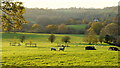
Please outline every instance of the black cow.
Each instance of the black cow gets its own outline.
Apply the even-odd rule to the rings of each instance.
[[[114,47],[109,47],[108,51],[109,50],[118,51],[120,51],[118,48]]]
[[[84,48],[86,49],[84,50],[96,50],[94,46],[88,46]]]
[[[53,46],[51,49],[52,52],[52,50],[56,51],[56,50]]]
[[[64,51],[65,47],[63,44],[61,48],[59,48],[59,52],[60,50]]]

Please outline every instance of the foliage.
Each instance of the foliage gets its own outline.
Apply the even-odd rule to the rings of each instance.
[[[74,19],[70,19],[64,24],[70,25],[75,24],[77,21]]]
[[[46,29],[49,33],[54,33],[56,31],[57,27],[58,26],[54,25],[50,24],[52,25],[48,25],[47,24]]]
[[[119,27],[118,24],[114,23],[109,23],[111,24],[106,25],[104,29],[103,30],[104,33],[106,33],[106,35],[117,36],[118,35],[118,31]]]
[[[88,29],[84,39],[84,41],[89,43],[90,44],[96,44],[98,41],[97,35],[91,27],[90,29]]]
[[[62,24],[58,25],[58,27],[57,32],[60,33],[67,33],[68,28],[67,28],[65,24]]]
[[[32,32],[34,32],[39,31],[40,27],[40,25],[38,24],[33,24],[31,28]]]
[[[101,36],[99,36],[99,41],[101,44],[106,41],[105,40],[104,38],[106,37]]]
[[[111,36],[107,35],[105,36],[105,40],[108,44],[109,41],[111,41]]]
[[[71,41],[69,40],[72,39],[68,36],[64,36],[64,38],[63,36],[61,40],[63,41],[61,42],[65,42],[66,44]],[[68,46],[69,45],[67,45],[67,46]]]
[[[14,2],[10,1],[12,2],[5,2],[7,1],[4,2],[3,0],[1,9],[3,13],[1,19],[2,17],[2,27],[4,31],[12,31],[21,30],[22,28],[22,24],[27,23],[27,22],[23,16],[24,12],[25,14],[25,9],[22,2]]]
[[[54,36],[56,35],[51,34],[49,38],[48,39],[52,44],[54,42],[56,37]]]
[[[78,24],[76,25],[67,25],[68,31],[68,33],[79,34],[84,34],[86,30],[88,25],[86,24]]]
[[[120,44],[120,36],[118,36],[117,39],[116,43],[119,44]]]
[[[105,38],[105,42],[107,43],[110,42],[108,43],[112,42],[116,42],[117,37],[119,34],[118,35],[119,30],[118,32],[119,27],[118,24],[114,23],[111,23],[107,25],[103,28],[102,29],[100,32],[100,37],[104,38],[103,37]]]
[[[78,8],[72,9],[68,8],[64,9],[65,8],[61,9],[63,8],[59,9],[47,9],[39,8],[41,9],[37,8],[27,8],[26,11],[25,18],[32,23],[37,24],[39,24],[43,26],[43,25],[56,24],[56,25],[61,24],[71,25],[71,24],[73,25],[80,24],[84,23],[81,21],[87,20],[85,21],[92,22],[93,22],[94,17],[95,18],[99,18],[101,22],[102,21],[105,21],[109,19],[111,21],[107,22],[109,23],[113,22],[112,19],[114,16],[115,18],[118,13],[117,9],[118,7],[117,5],[116,7],[112,7],[101,9],[93,9],[89,8],[91,9],[85,8]],[[112,16],[107,16],[110,15]]]
[[[90,26],[90,28],[91,28],[98,34],[100,34],[101,29],[105,27],[103,26],[106,26],[106,23],[102,22],[92,22]]]

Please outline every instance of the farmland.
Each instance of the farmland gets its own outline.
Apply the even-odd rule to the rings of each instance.
[[[36,1],[27,1],[19,0],[21,1],[8,0],[10,1],[3,0],[1,3],[1,10],[2,14],[0,14],[2,19],[0,25],[0,56],[0,68],[46,68],[46,66],[50,68],[58,67],[59,68],[79,68],[82,66],[86,68],[88,67],[93,68],[95,65],[95,68],[115,68],[120,66],[119,54],[120,48],[120,25],[118,21],[120,17],[120,15],[117,10],[118,6],[113,5],[113,6],[108,5],[110,1],[101,3],[95,1],[96,5],[92,1],[88,1],[86,5],[86,2],[77,1],[69,0],[63,1],[63,0],[56,2],[58,1],[41,1],[43,0]],[[106,6],[104,5],[102,4],[106,4]]]
[[[56,41],[54,43],[50,43],[48,40],[48,38],[50,34],[46,34],[24,33],[1,33],[2,35],[2,63],[4,66],[7,65],[22,67],[23,66],[118,66],[118,58],[118,52],[116,51],[109,51],[108,48],[112,45],[108,45],[104,43],[103,44],[99,44],[95,46],[97,50],[91,50],[93,51],[85,50],[86,45],[87,46],[94,46],[92,45],[88,45],[87,43],[83,42],[83,39],[84,35],[72,34],[55,34],[56,38]],[[14,41],[19,42],[19,41],[18,37],[22,35],[24,35],[26,38],[25,42],[29,42],[30,40],[38,45],[36,46],[38,47],[27,47],[26,48],[25,43],[20,43],[23,45],[19,46],[9,46],[9,42],[13,42]],[[69,44],[70,47],[66,47],[65,50],[66,51],[59,51],[58,50],[57,43],[65,45],[63,44],[65,43],[61,42],[61,38],[64,36],[70,36],[71,38],[71,42]],[[51,46],[52,47],[55,47],[57,50],[57,51],[50,51]],[[76,46],[77,45],[79,46]]]
[[[67,25],[67,27],[72,28],[77,30],[81,29],[85,30],[87,26],[86,24],[81,24],[79,25]]]

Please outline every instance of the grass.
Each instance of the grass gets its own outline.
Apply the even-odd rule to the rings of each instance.
[[[67,27],[72,28],[77,30],[84,29],[82,30],[86,29],[87,25],[85,24],[82,24],[78,25],[67,25]]]
[[[2,64],[5,65],[20,66],[18,67],[27,66],[118,66],[118,59],[118,52],[116,51],[108,51],[108,48],[111,46],[106,46],[108,44],[103,44],[104,46],[96,45],[96,49],[98,50],[89,51],[88,49],[88,51],[84,49],[86,45],[87,46],[89,45],[87,44],[80,44],[78,43],[82,42],[82,37],[83,39],[84,35],[64,34],[55,34],[56,38],[56,40],[55,42],[51,44],[47,39],[48,38],[50,34],[43,34],[25,33],[16,33],[18,34],[10,33],[2,33],[2,40],[3,38],[2,45]],[[25,47],[24,43],[23,42],[22,46],[9,46],[9,42],[12,41],[15,36],[17,42],[18,40],[19,42],[18,37],[22,35],[24,35],[28,38],[25,40],[29,40],[30,39],[37,43],[37,47]],[[64,52],[62,51],[58,51],[58,49],[60,47],[56,47],[58,42],[59,43],[63,44],[65,43],[61,42],[61,37],[66,36],[64,35],[69,35],[71,37],[71,41],[73,41],[68,45],[71,47],[66,47]],[[51,46],[52,47],[55,47],[57,50],[57,51],[50,51]],[[77,44],[79,46],[74,46]],[[94,45],[90,45],[88,46],[92,46]]]

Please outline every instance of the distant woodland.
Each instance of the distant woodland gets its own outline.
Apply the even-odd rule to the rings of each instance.
[[[80,34],[84,34],[86,30],[90,27],[90,23],[95,22],[94,20],[96,19],[100,22],[103,22],[108,24],[111,23],[116,23],[118,22],[117,17],[118,12],[118,8],[117,6],[115,7],[107,7],[103,9],[85,8],[74,8],[76,7],[69,8],[53,9],[36,8],[26,8],[26,13],[24,15],[25,19],[29,22],[28,24],[24,24],[23,26],[23,30],[21,31],[26,32],[30,32],[47,33],[65,33]],[[79,24],[80,26],[78,29],[72,27],[77,27],[78,27]],[[71,27],[68,26],[73,26]],[[82,26],[82,30],[81,27],[81,26]],[[83,25],[85,26],[83,26],[81,25]]]
[[[13,33],[19,32],[40,33],[57,34],[81,34],[85,36],[84,39],[84,41],[89,43],[90,44],[97,43],[98,41],[102,43],[103,42],[107,43],[111,45],[113,45],[120,46],[120,26],[119,22],[120,16],[120,14],[118,14],[118,7],[107,7],[103,9],[99,9],[89,8],[90,9],[84,8],[76,8],[74,7],[70,8],[52,9],[47,9],[39,8],[41,9],[35,8],[24,8],[26,7],[22,6],[22,2],[18,2],[14,3],[10,2],[11,3],[5,2],[3,2],[4,7],[3,5],[2,9],[3,13],[2,18],[2,25],[3,31],[8,32],[15,32]],[[55,37],[53,36],[52,36],[53,38]],[[11,6],[12,5],[14,6]]]
[[[81,24],[83,20],[85,20],[89,22],[91,22],[95,19],[93,18],[99,18],[100,21],[107,21],[109,23],[113,22],[112,19],[112,18],[116,17],[116,16],[118,13],[118,7],[107,7],[103,9],[94,9],[90,8],[92,9],[88,8],[90,9],[82,8],[76,8],[72,7],[74,8],[68,8],[64,9],[66,8],[56,9],[46,9],[40,8],[42,9],[34,8],[26,8],[26,12],[24,16],[25,16],[25,17],[31,24],[35,23],[36,24],[44,25],[53,24],[64,24],[62,23],[67,24]],[[74,20],[74,22],[70,22],[70,20]]]
[[[22,24],[22,28],[19,28],[23,30],[17,30],[17,29],[15,30],[9,29],[9,26],[5,27],[6,28],[2,31],[4,31],[8,30],[7,31],[28,32],[45,33],[50,33],[67,34],[85,34],[86,31],[91,27],[92,23],[98,22],[100,22],[96,24],[101,25],[100,24],[104,25],[101,23],[107,24],[105,25],[112,23],[118,23],[118,7],[116,6],[112,7],[107,7],[103,9],[87,8],[78,8],[74,7],[68,8],[50,9],[40,8],[25,8],[25,12],[23,16],[28,23],[26,24]],[[100,28],[97,33],[98,35],[100,32]],[[98,25],[94,25],[96,26]],[[102,26],[101,28],[103,28]]]

